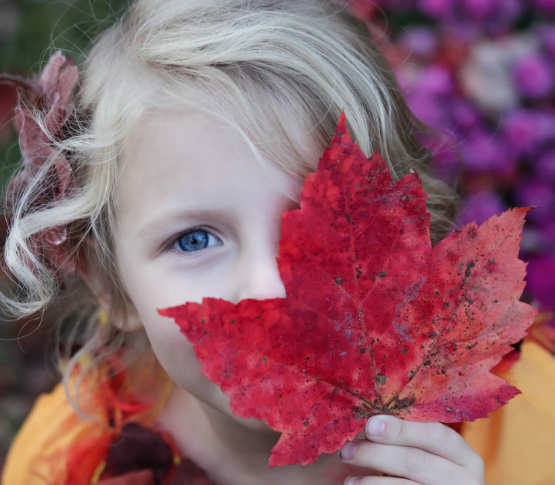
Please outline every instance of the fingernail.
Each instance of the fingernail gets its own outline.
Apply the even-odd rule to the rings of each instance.
[[[350,459],[354,457],[356,450],[356,446],[351,442],[349,442],[344,445],[341,451],[341,458],[344,459]]]
[[[385,423],[382,419],[374,417],[368,421],[366,426],[366,430],[369,435],[378,436],[384,433],[385,429]]]
[[[359,483],[360,481],[359,477],[348,477],[345,482],[345,485],[355,485]]]

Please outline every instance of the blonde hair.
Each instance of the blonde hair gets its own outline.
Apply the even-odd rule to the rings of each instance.
[[[129,303],[119,279],[113,255],[111,232],[114,223],[122,145],[132,127],[152,109],[199,109],[228,123],[245,139],[259,160],[271,160],[296,178],[316,169],[313,160],[287,122],[291,114],[310,133],[323,151],[333,138],[341,110],[345,109],[349,133],[367,157],[379,151],[396,180],[412,169],[419,173],[427,191],[433,241],[442,238],[451,223],[455,198],[452,190],[429,174],[430,152],[420,145],[415,135],[428,130],[409,111],[392,71],[372,41],[366,24],[353,16],[344,5],[323,0],[140,0],[133,3],[121,19],[99,36],[82,67],[77,108],[63,140],[50,139],[58,152],[68,154],[77,184],[63,199],[47,206],[36,203],[48,182],[48,164],[10,206],[14,208],[5,247],[5,262],[18,287],[13,295],[1,294],[1,305],[14,317],[28,316],[63,301],[64,315],[77,306],[83,309],[85,331],[80,331],[82,348],[65,366],[64,383],[83,353],[93,355],[92,365],[99,365],[119,348],[128,347],[129,363],[148,348],[137,335],[130,335],[112,325],[97,324],[98,304],[79,275],[68,276],[60,285],[53,270],[41,260],[30,240],[36,233],[61,225],[70,227],[73,257],[102,270],[102,277],[111,294],[111,319],[124,319]],[[35,115],[45,130],[40,112]]]

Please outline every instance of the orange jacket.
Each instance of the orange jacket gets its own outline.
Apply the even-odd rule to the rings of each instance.
[[[462,424],[461,433],[470,445],[483,457],[486,468],[486,485],[555,485],[555,360],[550,352],[531,339],[522,343],[520,359],[509,369],[500,375],[523,392],[487,418]],[[51,393],[40,396],[13,443],[6,460],[1,485],[50,485],[48,478],[52,477],[52,464],[41,458],[65,447],[77,434],[90,425],[80,420],[66,400],[63,387],[59,384]],[[59,431],[71,423],[64,433]]]

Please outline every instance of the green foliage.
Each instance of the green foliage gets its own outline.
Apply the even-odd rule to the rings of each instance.
[[[41,71],[51,54],[58,49],[71,56],[78,64],[82,62],[94,38],[105,28],[115,21],[129,2],[129,0],[11,0],[0,4],[0,16],[11,22],[7,30],[12,32],[8,35],[0,33],[0,72],[7,72],[24,76],[31,76]],[[11,173],[16,169],[21,157],[16,137],[12,130],[7,137],[0,137],[0,188],[4,186]],[[5,131],[11,129],[4,126]]]
[[[0,71],[19,72],[23,74],[40,70],[45,61],[54,50],[59,49],[70,55],[79,63],[94,37],[102,30],[116,20],[124,7],[128,4],[129,0],[17,0],[14,4],[17,14],[17,24],[15,32],[10,38],[1,40],[0,61]]]

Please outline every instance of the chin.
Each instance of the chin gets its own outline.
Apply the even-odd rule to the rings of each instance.
[[[253,431],[279,435],[280,432],[274,430],[263,421],[255,418],[243,418],[236,415],[232,412],[229,404],[230,398],[222,391],[220,387],[213,383],[211,383],[213,387],[212,389],[214,394],[209,404],[216,409],[232,418],[235,421],[241,425]]]
[[[270,427],[263,421],[253,418],[241,418],[237,416],[233,415],[233,413],[229,410],[230,415],[238,422],[245,427],[249,429],[254,431],[263,432],[269,434],[279,434],[279,432],[274,430]]]

